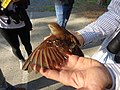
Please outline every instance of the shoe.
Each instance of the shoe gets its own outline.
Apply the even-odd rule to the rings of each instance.
[[[26,60],[23,59],[19,60],[20,65],[20,69],[22,69],[22,67],[25,61]]]

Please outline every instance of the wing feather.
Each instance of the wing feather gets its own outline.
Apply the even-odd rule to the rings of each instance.
[[[53,57],[51,57],[52,53],[51,55],[52,51],[52,48],[47,48],[47,52],[46,52],[48,60],[49,60],[49,66],[52,68],[54,68],[54,63],[56,62],[53,61]]]
[[[50,65],[49,60],[47,54],[47,49],[44,49],[44,53],[43,51],[44,55],[44,57],[45,63],[47,68],[51,68],[50,67],[49,63]]]
[[[56,66],[58,66],[66,64],[68,56],[67,57],[66,53],[71,53],[69,52],[69,48],[70,48],[68,44],[63,44],[63,46],[61,46],[61,43],[65,43],[67,39],[68,40],[70,40],[72,37],[68,35],[70,34],[65,31],[64,32],[66,33],[63,35],[64,34],[60,35],[62,34],[55,36],[56,35],[52,35],[41,43],[30,55],[23,66],[23,70],[29,69],[28,70],[28,71],[32,71],[34,69],[32,69],[33,67],[31,67],[32,64],[37,65],[40,67],[44,67],[48,68],[55,69]],[[76,45],[76,40],[72,40],[71,42],[73,41]],[[56,39],[60,40],[59,42],[55,40],[58,40]],[[36,67],[34,67],[35,68],[36,70]]]
[[[54,52],[53,53],[57,64],[58,63],[62,63],[60,62],[64,60],[64,55],[63,57],[62,53],[60,53],[58,49],[54,49]]]
[[[63,53],[65,52],[63,52],[58,48],[54,50],[56,52],[54,54],[56,58],[57,61],[58,59],[57,64],[57,65],[61,65],[62,63],[65,64],[66,63],[66,59],[69,58]]]
[[[44,59],[43,54],[43,48],[40,52],[40,61],[37,63],[40,63],[40,65],[42,68],[44,64],[43,63]]]
[[[37,52],[36,53],[37,49],[35,49],[30,55],[26,61],[25,62],[22,68],[24,70],[28,70],[30,63],[34,61],[34,58]]]
[[[34,70],[37,72],[35,73],[38,73],[37,70],[37,66],[41,66],[40,65],[39,61],[41,60],[39,60],[40,58],[39,59],[40,54],[40,50],[36,51],[36,54],[32,62],[30,63],[33,64],[37,65],[35,68],[34,66]]]

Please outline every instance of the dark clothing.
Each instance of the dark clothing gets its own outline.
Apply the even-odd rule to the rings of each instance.
[[[14,4],[18,4],[16,5],[21,6],[25,8],[26,10],[30,4],[30,0],[21,0],[17,2]]]
[[[15,11],[11,10],[9,11],[7,8],[3,10],[0,9],[0,16],[4,14],[8,17],[8,21],[7,21],[9,25],[11,23],[10,18],[10,17],[14,20],[16,24],[20,22],[20,21],[24,21],[25,23],[26,28],[27,26],[27,30],[32,30],[32,24],[28,15],[26,11],[26,10],[28,7],[29,4],[30,6],[30,0],[20,0],[20,1],[13,3],[18,6],[15,8]],[[1,9],[2,7],[0,5],[0,7]],[[1,4],[1,1],[0,3]]]
[[[55,0],[55,4],[58,5],[62,5],[66,4],[73,5],[74,4],[74,0]]]
[[[114,60],[118,63],[120,63],[120,31],[110,42],[107,47],[107,50],[112,53],[115,54]]]
[[[24,45],[25,49],[26,50],[28,55],[30,55],[30,54],[32,51],[32,47],[30,43],[30,31],[26,30],[26,28],[24,27],[22,28],[18,29],[20,28],[16,29],[0,29],[0,31],[2,35],[7,41],[11,46],[12,48],[12,50],[15,56],[16,56],[20,59],[24,59],[21,53],[19,39],[20,38],[23,45]]]
[[[23,7],[19,6],[20,7],[16,8],[16,11],[20,16],[23,22],[24,21],[25,22],[25,26],[27,30],[32,30],[32,24],[28,15],[26,11]]]
[[[30,30],[32,30],[32,24],[28,15],[27,14],[26,10],[29,4],[30,4],[29,0],[21,0],[17,2],[9,5],[10,6],[5,9],[0,11],[4,14],[4,15],[1,14],[1,23],[0,32],[2,35],[10,45],[15,56],[17,56],[20,60],[24,60],[24,58],[22,54],[20,48],[20,46],[19,37],[21,41],[24,46],[26,51],[29,57],[29,55],[30,55],[32,51],[32,47],[30,41]],[[5,14],[6,15],[8,19],[7,20],[6,19],[4,20],[4,16]],[[8,21],[6,23],[5,20]],[[10,8],[11,7],[13,8]]]

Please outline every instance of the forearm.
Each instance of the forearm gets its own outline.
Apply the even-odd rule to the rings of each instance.
[[[105,13],[101,16],[94,22],[90,24],[84,28],[80,30],[76,31],[83,37],[84,41],[83,40],[84,44],[94,41],[96,41],[100,39],[104,38],[114,32],[118,27],[120,23],[119,22],[116,18],[117,17],[113,17],[115,16],[110,13],[112,12],[107,12]]]

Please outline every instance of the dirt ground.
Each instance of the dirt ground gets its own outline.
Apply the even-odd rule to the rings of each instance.
[[[107,7],[106,9],[107,5],[106,7],[104,6],[97,5],[99,4],[96,2],[92,2],[92,0],[87,0],[81,1],[83,0],[77,0],[79,1],[75,2],[73,9],[73,13],[77,15],[75,16],[83,16],[87,18],[94,19],[98,18],[98,16],[99,16],[105,12],[106,10],[107,12]]]

